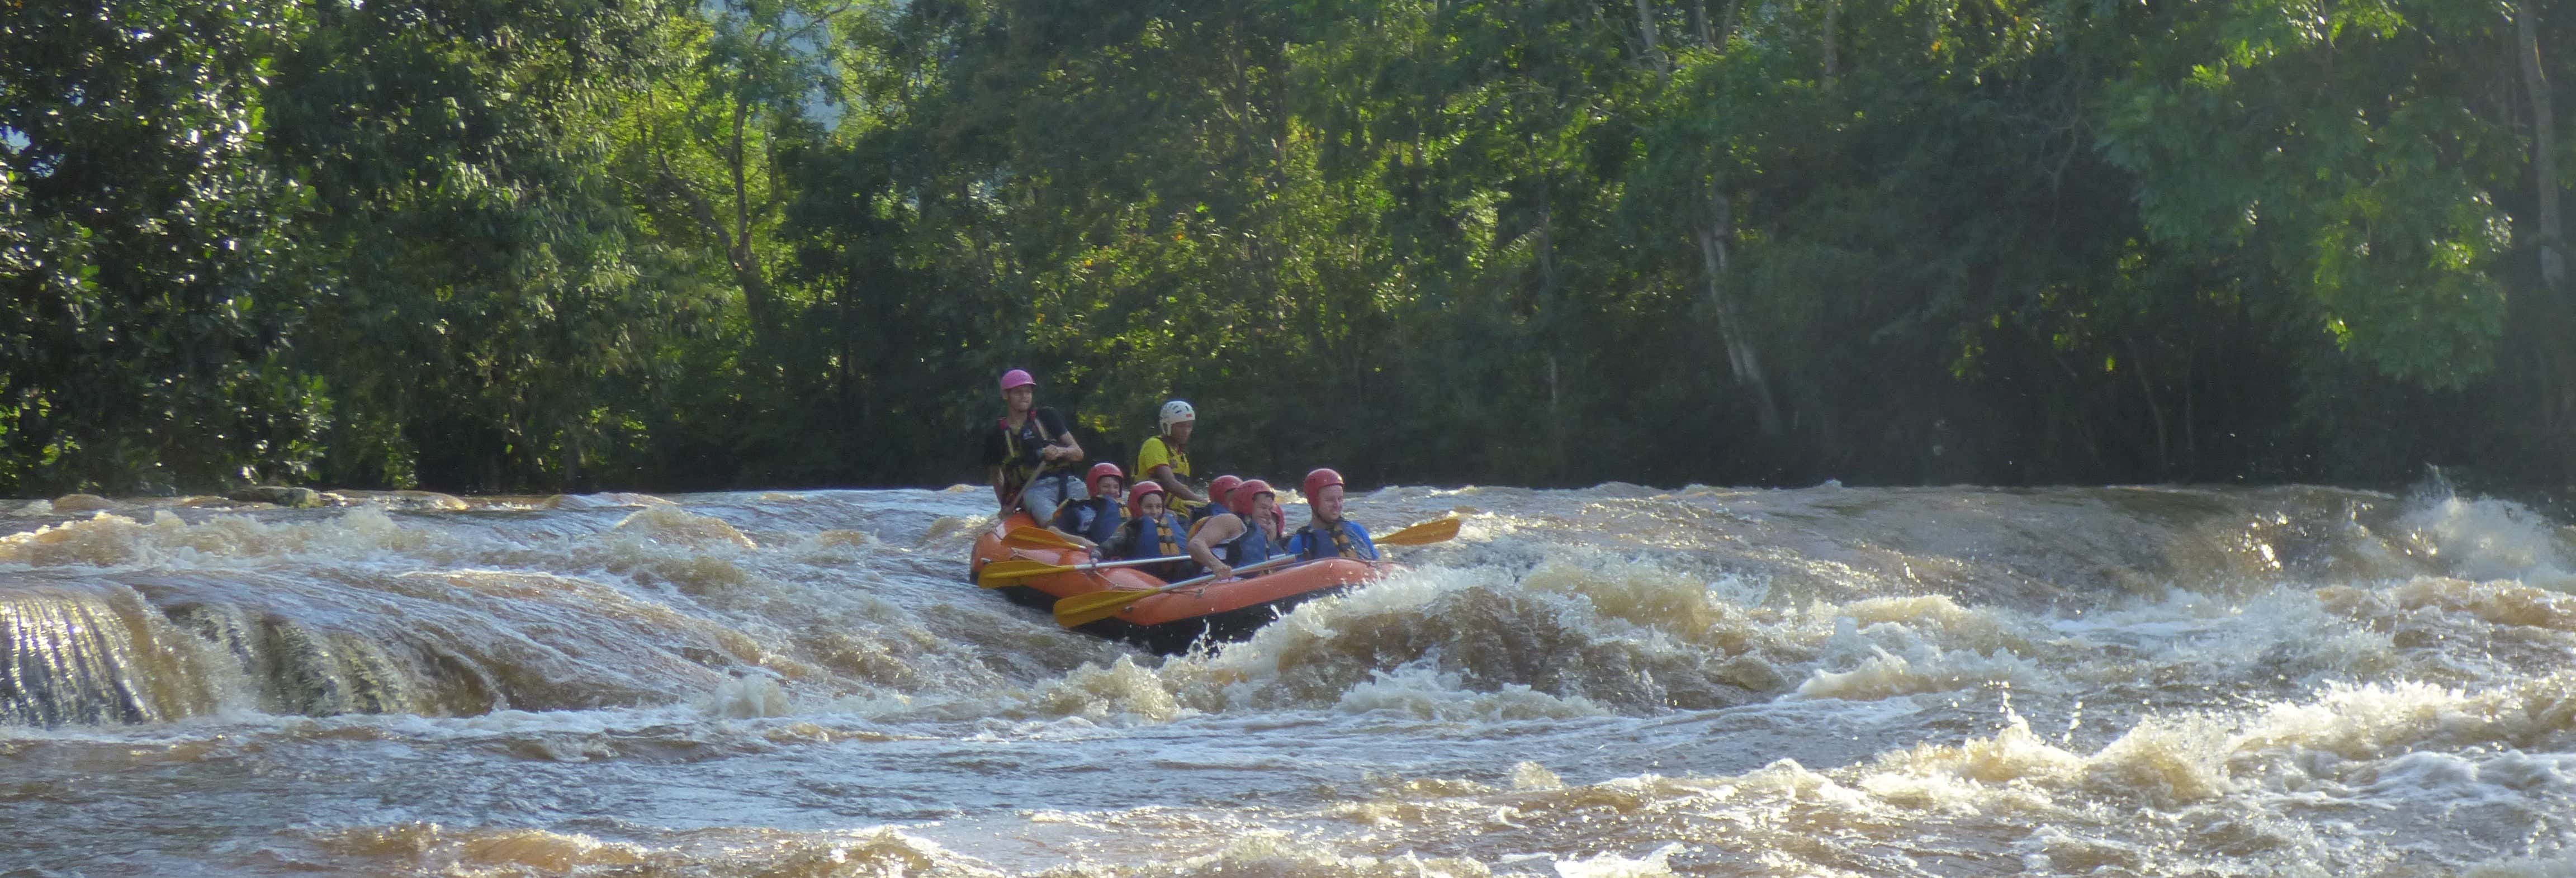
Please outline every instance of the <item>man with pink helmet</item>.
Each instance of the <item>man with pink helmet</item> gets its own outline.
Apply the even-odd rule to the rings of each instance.
[[[1320,468],[1308,473],[1301,486],[1310,508],[1310,522],[1287,539],[1285,551],[1306,560],[1336,557],[1375,561],[1379,556],[1366,529],[1342,516],[1345,489],[1343,479],[1337,471],[1329,468]]]
[[[1022,508],[1041,524],[1052,520],[1057,507],[1066,501],[1084,499],[1087,495],[1074,470],[1085,455],[1064,418],[1052,408],[1034,406],[1035,379],[1025,370],[1013,369],[1004,374],[999,382],[1007,412],[986,435],[983,457],[1003,516]]]

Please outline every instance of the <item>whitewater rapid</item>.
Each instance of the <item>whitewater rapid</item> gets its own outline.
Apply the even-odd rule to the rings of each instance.
[[[326,509],[287,510],[202,498],[0,500],[0,876],[215,875],[1199,876],[2120,875],[2576,875],[2576,532],[2502,500],[2325,489],[1654,489],[1614,484],[1583,490],[1391,488],[1353,496],[1349,514],[1381,531],[1453,514],[1465,525],[1452,543],[1394,552],[1403,573],[1299,608],[1245,642],[1167,659],[1068,632],[965,581],[966,555],[990,502],[980,489],[517,497],[341,492]]]

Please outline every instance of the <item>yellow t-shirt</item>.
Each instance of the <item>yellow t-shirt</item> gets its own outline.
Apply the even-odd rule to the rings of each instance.
[[[1185,480],[1192,476],[1186,452],[1175,453],[1168,447],[1161,436],[1155,436],[1144,441],[1140,447],[1133,476],[1138,482],[1151,478],[1154,467],[1170,464],[1175,475]]]

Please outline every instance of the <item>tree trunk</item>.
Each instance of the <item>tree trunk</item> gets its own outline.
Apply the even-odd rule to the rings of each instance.
[[[2554,295],[2566,293],[2566,243],[2559,207],[2560,200],[2554,141],[2556,135],[2551,88],[2544,73],[2539,52],[2534,0],[2519,0],[2516,17],[2519,45],[2517,53],[2534,114],[2533,160],[2537,182],[2540,259],[2543,282]]]
[[[1659,49],[1657,32],[1651,0],[1634,0],[1639,18],[1639,25],[1645,56],[1653,67],[1660,73],[1668,72],[1669,66]]]
[[[1758,354],[1743,331],[1732,301],[1725,293],[1723,278],[1728,266],[1727,238],[1731,236],[1731,200],[1721,192],[1712,197],[1713,216],[1710,222],[1695,230],[1697,241],[1703,257],[1706,293],[1716,314],[1720,339],[1737,382],[1747,385],[1754,394],[1758,427],[1767,438],[1782,435],[1782,426],[1774,396],[1759,362]]]
[[[1838,55],[1837,35],[1839,20],[1839,0],[1826,0],[1822,46],[1824,87],[1831,90],[1840,74]]]
[[[2196,413],[2195,409],[2198,341],[2196,308],[2195,313],[2194,334],[2184,353],[2182,389],[2183,395],[2180,417],[2184,449],[2186,480],[2198,480],[2202,469],[2196,439]]]
[[[731,143],[728,158],[732,189],[733,228],[727,238],[730,242],[728,260],[742,289],[754,336],[764,347],[771,340],[776,324],[769,287],[754,247],[752,208],[748,201],[747,174],[747,124],[750,113],[747,88],[738,83],[732,112]]]
[[[2167,423],[2163,406],[2156,398],[2155,389],[2145,368],[2146,360],[2134,337],[2124,335],[2122,339],[2132,354],[2131,367],[2151,416],[2155,436],[2157,476],[2160,481],[2170,480],[2171,473]]]
[[[564,435],[564,473],[562,479],[564,493],[579,492],[582,488],[581,451],[579,440],[572,429],[566,428]]]
[[[2565,233],[2560,212],[2560,188],[2555,145],[2556,131],[2551,87],[2540,57],[2534,0],[2519,0],[2516,7],[2517,54],[2533,113],[2533,153],[2539,226],[2539,254],[2542,288],[2537,294],[2545,306],[2535,311],[2556,317],[2562,326],[2576,323],[2576,293],[2569,290]],[[2541,346],[2542,361],[2536,388],[2545,432],[2561,436],[2576,434],[2576,353],[2560,344]],[[2576,443],[2561,442],[2557,468],[2567,490],[2576,491]]]

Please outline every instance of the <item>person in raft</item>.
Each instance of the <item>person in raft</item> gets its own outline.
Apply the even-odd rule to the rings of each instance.
[[[1369,561],[1378,560],[1378,554],[1365,527],[1343,518],[1345,483],[1339,472],[1329,468],[1319,468],[1306,475],[1302,487],[1311,513],[1309,523],[1292,534],[1286,542],[1285,551],[1304,560],[1338,557]]]
[[[1186,516],[1192,510],[1209,508],[1210,500],[1193,488],[1190,481],[1192,474],[1186,447],[1194,431],[1195,411],[1188,402],[1176,399],[1166,402],[1159,413],[1159,434],[1140,443],[1134,472],[1138,483],[1151,482],[1160,484],[1168,493],[1166,506]]]
[[[1057,507],[1067,500],[1080,499],[1081,485],[1074,480],[1073,468],[1085,455],[1063,418],[1054,409],[1034,406],[1035,381],[1026,370],[1012,369],[1001,377],[1000,386],[1008,411],[986,435],[984,457],[1003,516],[1024,508],[1036,522],[1050,522]]]
[[[1233,474],[1217,476],[1210,484],[1207,496],[1210,500],[1185,516],[1194,533],[1207,520],[1227,513],[1228,496],[1243,480]]]
[[[1189,554],[1217,580],[1231,578],[1234,569],[1284,554],[1279,543],[1282,537],[1274,490],[1263,480],[1248,480],[1239,485],[1227,496],[1232,511],[1209,519],[1194,532],[1188,543]]]
[[[1185,527],[1180,516],[1165,507],[1166,491],[1158,482],[1140,480],[1131,493],[1130,516],[1105,545],[1105,557],[1116,560],[1187,555]],[[1191,572],[1190,561],[1175,561],[1154,565],[1144,565],[1138,570],[1169,582],[1188,577]]]
[[[1244,481],[1233,475],[1221,475],[1211,483],[1209,492],[1210,502],[1200,507],[1194,515],[1186,518],[1192,535],[1209,520],[1228,513],[1228,506],[1231,492]],[[1286,528],[1284,509],[1274,506],[1272,510],[1275,531],[1285,532]]]
[[[1094,465],[1086,475],[1085,484],[1088,495],[1086,499],[1068,501],[1059,506],[1052,524],[1054,528],[1099,557],[1101,547],[1112,539],[1125,519],[1124,504],[1126,493],[1123,474],[1114,463],[1103,462]]]

